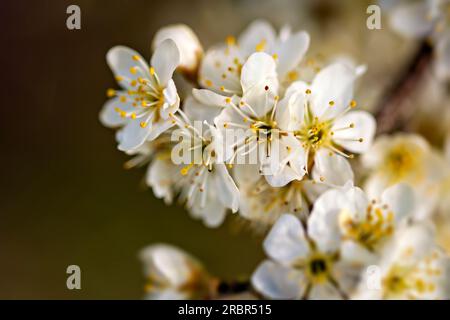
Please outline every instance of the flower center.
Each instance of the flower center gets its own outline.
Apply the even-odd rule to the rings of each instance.
[[[422,152],[417,146],[411,145],[398,145],[388,153],[385,160],[384,170],[383,171],[390,176],[390,182],[395,183],[405,178],[409,174],[414,173],[418,173],[418,166],[419,158]]]
[[[298,131],[294,133],[297,138],[301,141],[305,149],[312,149],[316,150],[324,146],[327,146],[331,141],[331,135],[332,137],[331,128],[331,123],[327,121],[322,122],[316,117],[315,117],[309,121],[306,121],[304,126]]]
[[[323,283],[329,280],[331,275],[330,275],[332,264],[331,259],[327,256],[319,253],[315,253],[307,260],[306,265],[306,275],[310,282],[315,284],[319,283]]]
[[[374,207],[374,203],[367,207],[365,220],[355,221],[347,210],[344,209],[341,213],[339,217],[341,229],[343,230],[346,238],[354,240],[370,250],[374,250],[377,245],[383,240],[387,238],[392,234],[394,227],[394,215],[392,211],[387,211],[388,207]]]

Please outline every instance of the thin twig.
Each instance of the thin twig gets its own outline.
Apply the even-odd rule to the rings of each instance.
[[[417,52],[410,62],[405,70],[393,84],[385,95],[378,108],[376,109],[375,116],[377,120],[377,133],[389,133],[395,130],[402,129],[405,125],[408,118],[413,114],[414,110],[405,101],[415,90],[420,83],[420,81],[431,61],[432,52],[432,48],[428,42],[424,40],[419,47]]]

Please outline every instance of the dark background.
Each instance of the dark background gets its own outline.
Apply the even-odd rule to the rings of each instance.
[[[143,187],[144,170],[125,171],[121,166],[129,158],[117,150],[113,132],[101,126],[97,115],[106,99],[105,90],[116,85],[105,61],[106,50],[117,44],[130,46],[149,58],[151,38],[159,27],[173,23],[187,23],[198,34],[205,47],[223,40],[229,34],[237,35],[254,18],[267,18],[278,27],[289,22],[295,29],[302,28],[309,18],[321,21],[331,13],[319,6],[311,17],[300,8],[297,1],[118,1],[0,1],[1,45],[0,148],[0,298],[7,299],[55,298],[72,299],[142,298],[144,282],[137,253],[142,247],[155,242],[166,242],[180,246],[199,258],[213,274],[226,278],[248,277],[263,257],[260,237],[240,228],[234,217],[218,230],[208,229],[193,219],[179,206],[166,206]],[[80,265],[82,272],[82,291],[69,291],[66,287],[66,267],[72,264]],[[82,30],[66,29],[66,8],[71,4],[80,5]],[[358,24],[365,33],[365,7],[361,5]],[[341,13],[348,15],[348,4],[356,1],[346,1],[347,7],[341,8]],[[320,1],[303,1],[303,5],[312,6]],[[339,46],[351,48],[341,41]],[[373,50],[367,45],[364,50]]]

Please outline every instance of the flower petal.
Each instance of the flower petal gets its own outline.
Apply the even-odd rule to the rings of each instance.
[[[322,284],[317,284],[313,286],[308,297],[309,300],[342,300],[343,298],[339,293],[337,289],[329,282],[326,282]]]
[[[323,252],[331,252],[336,251],[340,244],[341,235],[338,222],[338,216],[347,201],[345,195],[341,190],[335,189],[331,189],[320,196],[316,201],[307,223],[308,227],[308,233],[309,235]]]
[[[215,177],[216,190],[218,191],[218,196],[223,205],[231,209],[233,213],[237,212],[239,205],[239,200],[240,196],[239,191],[233,180],[230,175],[224,163],[216,163],[213,169],[217,171]]]
[[[164,199],[165,203],[168,204],[172,203],[173,199],[173,187],[175,183],[174,179],[176,178],[175,172],[178,168],[170,161],[160,159],[156,157],[149,166],[146,176],[146,181],[147,185],[151,187],[155,196],[158,198]]]
[[[314,79],[311,86],[312,110],[314,115],[324,120],[326,119],[330,119],[343,112],[349,105],[353,96],[353,89],[356,76],[355,70],[341,63],[335,63],[326,67],[319,72]],[[331,107],[330,102],[334,102]]]
[[[200,102],[193,96],[189,95],[185,100],[183,106],[183,110],[187,116],[191,121],[205,121],[209,123],[214,123],[214,119],[219,115],[222,110],[222,108],[215,106],[210,105],[206,105]]]
[[[162,276],[169,281],[171,285],[176,286],[182,285],[188,281],[191,273],[191,269],[190,265],[198,266],[199,264],[195,259],[184,252],[173,246],[164,244],[157,244],[146,247],[139,254],[141,260],[144,264],[144,272],[148,277],[152,277],[152,274],[155,273]]]
[[[125,89],[131,89],[132,87],[130,81],[139,77],[147,79],[150,77],[148,66],[143,57],[137,52],[127,47],[123,46],[115,46],[108,51],[106,58],[109,66],[113,72],[116,77],[120,77],[122,79],[118,83]]]
[[[402,183],[393,186],[385,190],[381,196],[381,200],[382,204],[386,204],[389,208],[388,210],[393,212],[395,219],[397,222],[406,216],[411,215],[415,206],[415,201],[416,201],[413,190],[407,185]]]
[[[173,73],[178,66],[180,62],[180,54],[178,49],[174,41],[170,39],[165,39],[167,40],[162,41],[156,49],[151,59],[151,65],[155,70],[157,77],[158,75],[159,82],[163,87],[167,85],[168,81],[172,78]]]
[[[274,98],[277,94],[278,90],[278,82],[275,61],[269,54],[258,52],[251,55],[243,66],[241,74],[241,83],[243,91],[243,100],[253,108],[259,117],[264,116],[269,110],[273,106]]]
[[[425,36],[432,30],[433,26],[433,20],[426,18],[429,12],[428,1],[413,2],[415,3],[402,4],[398,6],[391,11],[390,18],[390,24],[393,29],[398,32],[404,36],[411,38],[420,38]]]
[[[100,122],[105,126],[110,128],[114,128],[119,127],[127,123],[130,119],[121,115],[121,111],[127,114],[131,113],[135,108],[129,103],[121,103],[119,96],[108,100],[104,105],[99,115]]]
[[[345,185],[349,181],[353,181],[354,177],[352,169],[348,161],[342,156],[333,153],[325,149],[319,149],[314,158],[314,166],[312,174],[312,177],[317,181],[323,180],[325,183],[337,186],[341,186]]]
[[[190,71],[194,71],[197,67],[201,56],[203,52],[202,47],[195,33],[187,25],[181,24],[172,25],[166,26],[158,30],[154,37],[153,44],[153,48],[155,48],[162,43],[165,39],[172,39],[176,44],[179,50],[180,54],[180,67],[181,67]]]
[[[273,28],[267,21],[261,20],[256,20],[249,25],[246,30],[243,31],[238,39],[238,44],[240,49],[248,55],[258,50],[257,46],[261,46],[261,49],[267,49],[272,46],[276,36],[275,30]]]
[[[305,291],[307,282],[303,273],[268,260],[266,260],[260,264],[252,276],[251,281],[254,288],[265,297],[275,299],[297,299],[301,297]]]
[[[277,71],[280,78],[283,80],[287,73],[293,69],[299,64],[307,50],[309,46],[310,40],[309,33],[302,31],[294,34],[289,37],[286,41],[282,42],[278,48],[274,51],[278,56],[278,60]]]
[[[334,133],[333,137],[333,141],[340,145],[350,152],[359,153],[364,153],[371,147],[376,128],[376,122],[372,115],[364,111],[354,111],[348,113],[345,115],[336,119],[332,128]],[[353,125],[353,129],[349,127]]]
[[[119,142],[118,149],[122,151],[130,151],[139,147],[147,140],[149,136],[152,131],[152,124],[149,122],[146,128],[141,127],[140,121],[137,119],[131,121],[127,123],[123,129],[121,129],[121,141]]]
[[[305,258],[309,251],[309,245],[305,237],[303,227],[298,218],[293,215],[287,214],[283,214],[277,221],[264,241],[263,246],[267,254],[273,259],[283,264],[288,265],[298,259]]]

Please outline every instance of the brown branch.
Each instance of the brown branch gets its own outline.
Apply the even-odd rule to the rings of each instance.
[[[408,103],[405,103],[406,99],[413,93],[420,83],[420,80],[425,73],[427,68],[430,63],[432,54],[432,48],[428,42],[424,40],[419,47],[416,54],[411,60],[407,67],[388,90],[375,112],[375,116],[377,121],[377,133],[387,133],[404,128],[407,120],[413,113],[414,109],[409,106]]]

